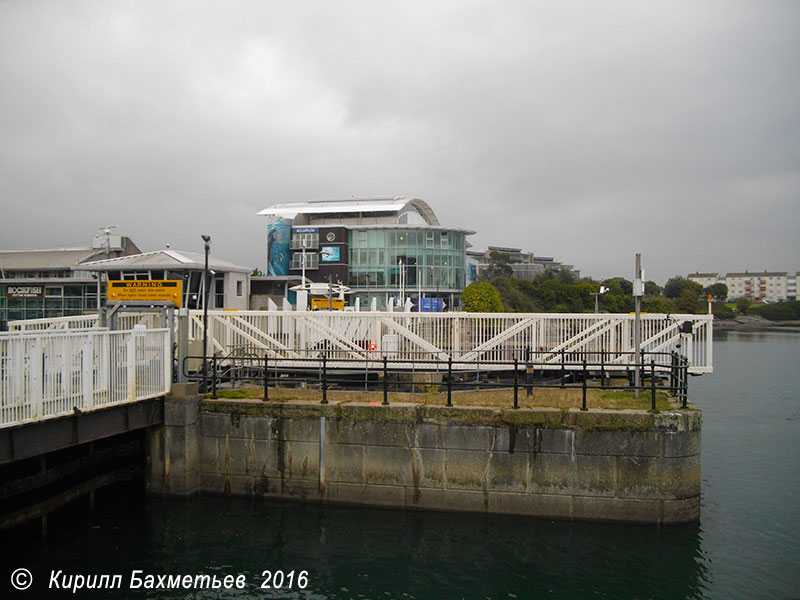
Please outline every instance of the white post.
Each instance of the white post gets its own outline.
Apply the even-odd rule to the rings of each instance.
[[[643,275],[641,265],[641,253],[635,254],[635,273],[633,285],[633,292],[635,303],[634,336],[634,349],[635,355],[633,364],[637,364],[640,359],[641,345],[641,298],[644,293],[644,289]],[[636,366],[634,372],[635,398],[638,399],[640,395],[639,387],[641,383],[641,378],[640,367]]]
[[[34,339],[32,351],[30,355],[29,387],[28,394],[31,406],[31,418],[35,420],[43,416],[42,397],[43,354],[42,351],[42,339],[38,337]]]
[[[82,396],[83,404],[81,408],[85,410],[91,410],[94,406],[94,390],[93,381],[94,359],[94,336],[88,333],[82,345],[81,354],[82,352]]]

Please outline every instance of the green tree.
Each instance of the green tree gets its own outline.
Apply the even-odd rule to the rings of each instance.
[[[679,297],[675,301],[676,310],[681,313],[696,313],[700,312],[701,305],[699,300],[699,296],[696,290],[688,286],[686,286],[681,292]]]
[[[714,300],[719,302],[723,302],[727,299],[728,295],[728,288],[726,284],[722,283],[717,283],[707,287],[703,290],[704,294],[712,296]]]
[[[714,302],[712,305],[712,312],[715,318],[724,320],[728,319],[732,319],[736,316],[733,310],[723,302]]]
[[[489,265],[487,269],[487,276],[489,280],[494,280],[500,277],[511,277],[513,274],[513,270],[510,264],[510,257],[508,253],[505,253],[494,250],[489,252]]]
[[[669,299],[663,296],[657,295],[650,296],[645,296],[642,300],[642,312],[670,314],[676,312],[675,304]]]
[[[661,288],[655,282],[651,281],[645,281],[645,296],[660,296],[662,292]]]
[[[503,303],[499,291],[490,282],[479,281],[471,284],[465,288],[461,295],[461,300],[464,306],[465,311],[470,312],[481,312],[486,313],[499,312],[503,312]]]
[[[735,300],[736,308],[740,314],[745,315],[752,304],[752,301],[748,298],[744,297],[740,297]]]

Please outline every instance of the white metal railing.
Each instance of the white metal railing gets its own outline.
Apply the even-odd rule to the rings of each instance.
[[[11,332],[0,335],[0,428],[85,411],[159,396],[170,392],[172,379],[172,360],[169,329],[147,329],[138,326],[132,330],[114,331],[102,330]]]
[[[8,331],[15,332],[50,331],[55,330],[60,331],[69,330],[98,328],[101,324],[97,314],[89,314],[85,315],[8,321]],[[117,316],[117,323],[118,329],[132,329],[134,325],[144,324],[149,328],[156,328],[160,322],[160,313],[155,312],[151,313],[122,313]]]
[[[609,369],[623,369],[634,360],[634,314],[573,314],[352,312],[327,311],[305,312],[270,311],[208,311],[208,352],[228,356],[306,357],[324,351],[331,358],[360,361],[385,354],[398,359],[441,360],[452,356],[455,368],[473,368],[480,362],[524,360],[528,356],[546,368],[560,368],[562,352],[573,356],[583,353],[591,359],[592,353],[603,354]],[[665,353],[660,362],[668,362],[668,352],[677,351],[689,359],[691,374],[712,373],[712,315],[682,315],[646,314],[641,316],[643,353]],[[189,340],[203,340],[202,311],[190,311]],[[680,325],[688,320],[692,326],[692,334],[681,333]]]

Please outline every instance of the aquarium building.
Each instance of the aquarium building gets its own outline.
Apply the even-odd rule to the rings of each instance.
[[[466,249],[469,245],[466,239],[474,231],[442,226],[430,206],[424,200],[394,197],[323,199],[300,203],[275,204],[257,213],[267,218],[267,275],[281,290],[280,282],[295,282],[302,273],[312,282],[342,284],[350,288],[348,303],[352,306],[357,298],[362,307],[368,306],[374,298],[378,308],[411,303],[414,310],[430,311],[456,309],[460,304],[460,294],[465,286]]]

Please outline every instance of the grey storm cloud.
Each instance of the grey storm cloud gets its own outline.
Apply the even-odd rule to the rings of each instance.
[[[632,276],[634,252],[642,252],[647,276],[658,281],[695,270],[800,270],[800,4],[792,1],[534,2],[120,2],[26,2],[0,0],[0,248],[70,245],[89,240],[97,227],[116,223],[146,251],[165,246],[197,251],[201,232],[212,235],[215,255],[247,266],[264,268],[265,222],[255,214],[270,204],[336,196],[401,195],[426,199],[444,224],[476,230],[471,244],[517,246],[573,264],[593,277]]]

